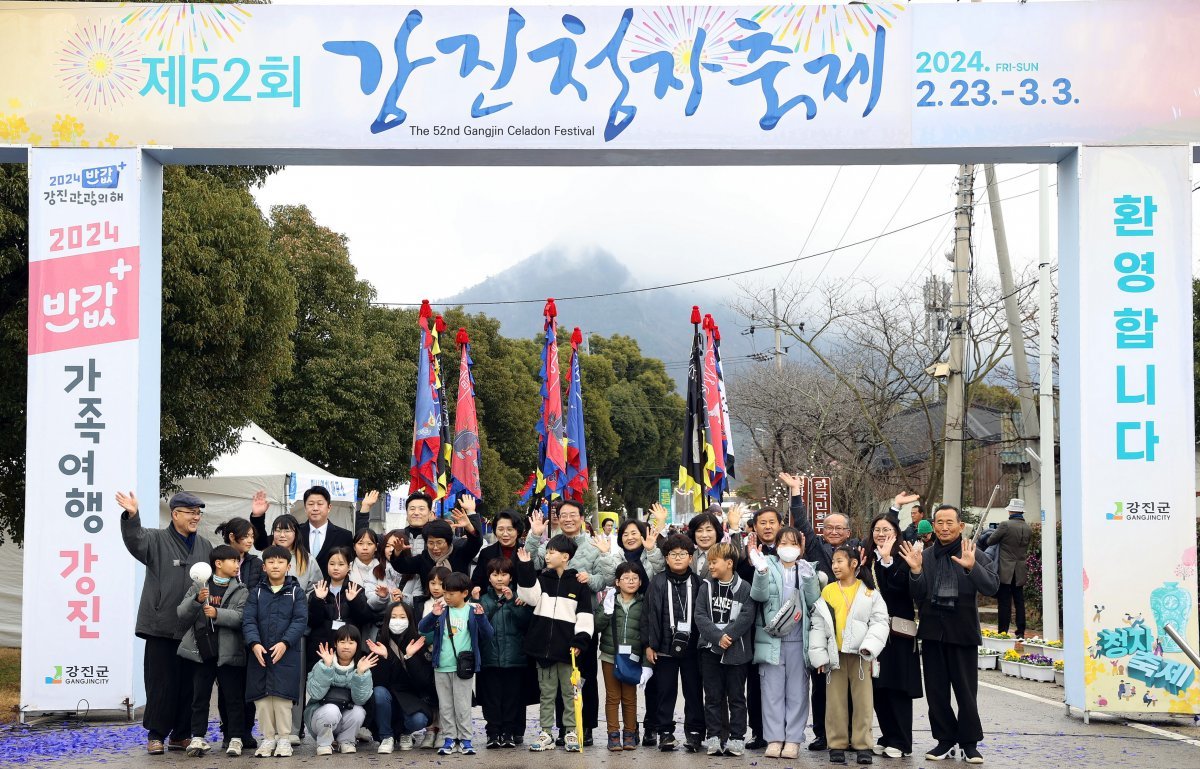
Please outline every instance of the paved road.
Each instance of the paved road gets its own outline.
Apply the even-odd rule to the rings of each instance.
[[[1060,701],[1062,690],[1051,685],[1019,681],[991,672],[981,675],[980,708],[987,737],[980,747],[989,767],[1032,769],[1063,767],[1074,769],[1110,769],[1114,767],[1168,767],[1178,769],[1200,766],[1200,729],[1183,721],[1163,722],[1140,728],[1124,724],[1097,720],[1086,726],[1078,717],[1068,718]],[[577,756],[560,750],[538,755],[524,750],[480,750],[478,757],[439,757],[428,751],[376,755],[367,744],[357,756],[316,757],[310,741],[300,748],[291,760],[270,760],[270,766],[354,766],[437,767],[473,765],[481,769],[580,769],[599,766],[626,769],[636,764],[644,769],[695,769],[699,764],[708,767],[744,767],[791,769],[830,767],[826,754],[805,754],[795,761],[767,760],[751,752],[742,758],[711,758],[678,752],[666,754],[653,749],[611,755],[602,748],[592,748]],[[195,760],[178,753],[159,757],[146,756],[140,746],[116,751],[92,747],[93,730],[124,731],[126,746],[141,734],[122,725],[89,725],[70,734],[59,730],[33,735],[0,734],[0,742],[29,744],[28,740],[66,742],[64,755],[52,759],[41,750],[19,765],[13,751],[0,749],[0,764],[73,769],[100,765],[117,769],[176,766],[192,769],[219,769],[264,761],[247,757],[232,759],[219,754]],[[917,701],[914,729],[918,755],[908,759],[875,758],[876,765],[903,767],[966,766],[958,762],[928,762],[922,755],[932,745],[923,701]],[[79,738],[79,746],[71,747],[72,737]]]

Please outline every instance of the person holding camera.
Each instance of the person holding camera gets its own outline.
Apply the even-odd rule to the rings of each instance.
[[[657,702],[646,704],[656,708],[656,722],[660,730],[658,742],[661,751],[673,751],[676,745],[674,734],[674,711],[681,680],[684,699],[685,750],[694,753],[700,751],[705,727],[703,704],[703,690],[697,649],[699,637],[693,622],[696,601],[701,579],[690,569],[695,544],[684,534],[674,534],[667,538],[663,548],[666,554],[666,569],[651,580],[643,610],[646,616],[643,627],[645,658],[654,668],[654,678],[658,680]]]

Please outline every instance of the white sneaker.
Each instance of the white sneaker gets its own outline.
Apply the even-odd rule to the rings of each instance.
[[[258,747],[254,754],[255,757],[271,757],[274,753],[276,745],[276,740],[263,739],[259,743]]]
[[[301,745],[302,741],[298,733],[293,733],[288,736],[288,740],[289,744],[293,746],[297,746]]]
[[[719,755],[722,751],[719,737],[713,736],[706,739],[703,744],[706,749],[706,754],[712,756]]]
[[[407,734],[402,734],[399,738],[399,749],[402,751],[409,751],[413,749],[415,740],[420,738],[413,735]]]
[[[192,738],[185,750],[187,755],[191,757],[198,757],[202,756],[210,750],[210,745],[201,737],[197,736]]]
[[[389,754],[393,752],[394,746],[394,739],[391,737],[387,737],[381,740],[377,749],[377,753],[382,754]]]
[[[567,732],[564,739],[565,745],[565,750],[568,752],[581,752],[580,743],[578,737],[575,732]]]
[[[725,753],[731,756],[738,757],[743,755],[745,750],[745,744],[744,740],[730,739],[725,746]]]
[[[226,754],[227,756],[238,757],[242,755],[243,743],[241,738],[231,738],[227,747]]]
[[[316,756],[328,756],[333,754],[333,745],[318,745],[316,749]]]
[[[539,734],[529,745],[528,748],[531,751],[538,752],[550,750],[554,750],[556,746],[554,738],[549,732],[543,730]]]
[[[372,732],[365,727],[359,727],[356,733],[356,741],[363,742],[373,742],[374,740]]]
[[[276,757],[289,757],[293,755],[293,750],[291,742],[288,740],[280,740],[276,745],[274,755]]]
[[[339,752],[343,754],[356,753],[357,749],[355,743],[351,741],[339,742]]]
[[[903,753],[900,749],[892,747],[885,747],[883,750],[883,755],[893,758],[898,758],[911,755],[911,753]]]
[[[422,741],[414,746],[423,749],[433,749],[437,747],[438,737],[438,732],[434,731],[430,729],[426,729],[423,735]]]

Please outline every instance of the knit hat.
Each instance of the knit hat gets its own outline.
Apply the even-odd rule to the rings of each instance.
[[[933,529],[931,523],[927,520],[921,520],[917,526],[917,534],[920,536],[928,535],[933,533]]]

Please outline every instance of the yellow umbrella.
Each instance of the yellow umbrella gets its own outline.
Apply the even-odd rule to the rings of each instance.
[[[581,736],[582,732],[583,710],[582,679],[580,671],[577,666],[575,649],[571,649],[571,661],[572,669],[570,680],[573,688],[574,698],[575,731],[578,742],[580,752],[582,752],[583,742]]]

